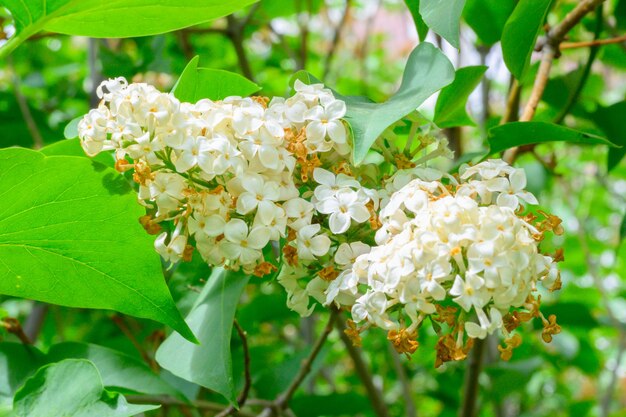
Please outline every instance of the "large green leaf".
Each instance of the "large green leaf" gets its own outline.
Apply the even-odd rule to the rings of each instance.
[[[515,9],[507,21],[502,34],[502,47],[504,62],[516,79],[521,80],[525,72],[529,65],[531,57],[537,38],[542,27],[551,4],[553,0],[520,0]]]
[[[613,148],[609,149],[607,163],[607,167],[609,171],[616,167],[626,155],[626,129],[624,129],[624,118],[626,114],[626,101],[622,101],[607,107],[599,107],[592,115],[592,119],[596,124],[607,136],[609,140],[621,146],[621,148]]]
[[[470,94],[478,85],[487,69],[487,66],[468,66],[457,70],[455,80],[450,84],[441,90],[435,108],[434,122],[441,128],[470,125],[468,126],[475,126],[474,122],[467,113],[466,108],[466,104]]]
[[[181,75],[173,89],[172,92],[179,100],[194,103],[201,99],[221,100],[229,96],[247,96],[260,90],[259,86],[238,74],[222,70],[204,68],[198,67],[199,57],[195,56],[188,64]]]
[[[360,97],[343,96],[338,93],[338,98],[345,100],[347,107],[346,119],[351,126],[354,136],[354,142],[353,157],[356,164],[361,163],[376,140],[388,127],[413,111],[425,101],[430,96],[453,81],[454,77],[454,68],[446,56],[438,49],[429,43],[421,43],[411,53],[404,71],[402,82],[398,91],[387,101],[383,103],[375,103]]]
[[[465,4],[465,0],[421,0],[419,6],[419,11],[422,18],[428,27],[446,40],[453,46],[458,49],[460,46],[459,40],[460,26],[460,21],[463,10]]]
[[[216,0],[162,0],[158,1],[146,0],[111,0],[107,1],[97,0],[3,0],[2,5],[9,9],[15,20],[16,33],[8,45],[8,52],[29,37],[43,29],[64,34],[106,38],[132,37],[159,34],[205,22],[227,15],[252,3],[257,0],[232,0],[228,1]]]
[[[516,0],[468,0],[463,12],[466,23],[474,30],[480,42],[486,45],[492,45],[500,41],[505,23],[515,8]]]
[[[514,147],[531,144],[535,144],[560,141],[582,144],[617,146],[613,143],[605,138],[550,123],[540,122],[512,122],[492,128],[489,132],[488,140],[490,147],[489,153],[492,154]]]
[[[419,11],[420,4],[420,0],[405,0],[405,3],[411,14],[413,18],[416,28],[419,40],[422,42],[426,39],[429,29],[428,27],[422,18]]]
[[[230,343],[235,312],[240,297],[249,277],[239,273],[229,272],[216,268],[199,296],[195,306],[185,320],[200,340],[200,345],[195,345],[183,339],[177,334],[172,334],[159,348],[156,355],[157,362],[165,369],[177,376],[212,390],[222,395],[234,404],[235,397],[230,348]]]
[[[194,340],[193,335],[178,312],[162,276],[159,259],[152,246],[152,238],[145,233],[136,220],[145,212],[137,203],[135,194],[124,178],[115,171],[82,157],[60,156],[45,157],[39,152],[18,148],[0,149],[0,294],[32,299],[72,307],[108,309],[161,322],[171,326],[189,339]]]
[[[185,399],[183,395],[151,370],[147,365],[137,359],[115,350],[101,346],[91,344],[74,342],[67,342],[52,346],[46,358],[48,362],[57,362],[67,359],[86,359],[92,362],[99,371],[104,387],[138,393],[157,395],[167,395],[181,399]]]
[[[27,381],[14,397],[14,412],[17,417],[58,417],[62,416],[83,417],[130,417],[160,407],[152,405],[136,405],[128,404],[122,395],[105,391],[98,371],[91,361],[70,359],[58,363],[45,366],[38,370],[36,374]]]
[[[46,156],[74,156],[88,158],[80,144],[80,139],[76,138],[61,140],[46,146],[39,150],[43,154]],[[114,156],[110,153],[106,152],[102,152],[92,158],[95,161],[109,167],[113,168],[115,164]]]

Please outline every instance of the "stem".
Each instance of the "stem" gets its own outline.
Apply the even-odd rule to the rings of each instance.
[[[259,416],[265,416],[267,417],[279,414],[287,408],[288,403],[304,380],[311,371],[313,363],[321,351],[330,334],[333,329],[335,321],[338,315],[338,310],[331,310],[329,319],[322,333],[313,347],[310,354],[302,363],[298,373],[284,392],[278,396],[276,400],[266,407]]]
[[[593,10],[606,0],[583,0],[557,25],[550,30],[547,35],[539,68],[530,96],[522,115],[519,121],[530,121],[534,117],[535,112],[547,85],[553,62],[560,54],[559,48],[567,33],[587,14]],[[503,159],[510,164],[514,162],[518,152],[518,147],[509,149],[505,153]]]
[[[193,401],[191,404],[171,397],[152,395],[125,395],[126,399],[131,403],[146,404],[152,404],[156,403],[164,405],[184,407],[191,407],[198,410],[203,410],[217,412],[221,412],[225,406],[221,404],[202,400]],[[247,411],[240,410],[237,412],[239,417],[255,417],[255,414]]]
[[[404,400],[406,417],[417,417],[417,411],[412,394],[411,382],[408,378],[402,363],[400,354],[395,350],[391,344],[387,344],[389,353],[391,355],[394,368],[401,384]]]
[[[464,390],[462,407],[460,411],[460,417],[474,417],[476,412],[476,406],[479,389],[479,383],[478,381],[481,370],[482,361],[486,343],[484,339],[475,339],[474,344],[469,357],[466,372],[464,386]]]
[[[509,93],[505,110],[505,112],[500,122],[501,125],[512,121],[517,121],[519,112],[521,87],[518,81],[511,75]]]
[[[38,149],[42,148],[44,143],[42,136],[34,120],[26,99],[21,91],[21,83],[19,75],[16,72],[13,63],[12,57],[8,57],[7,62],[9,69],[12,74],[12,83],[13,91],[21,113],[28,130],[33,140],[33,148]]]
[[[341,38],[342,31],[347,22],[349,17],[351,4],[351,0],[346,0],[345,8],[340,21],[338,25],[335,30],[330,49],[329,50],[324,63],[323,78],[321,78],[325,81],[330,71],[331,65]]]
[[[375,413],[379,417],[389,417],[390,415],[381,393],[379,389],[374,385],[372,376],[359,350],[353,344],[349,337],[344,333],[345,323],[341,318],[337,323],[340,337],[353,362],[358,375],[367,393]]]
[[[9,333],[13,334],[25,345],[30,345],[33,343],[24,332],[22,327],[18,320],[10,317],[7,317],[0,320],[0,327],[3,327]]]
[[[237,399],[238,406],[242,408],[245,404],[251,387],[250,358],[246,332],[240,325],[235,318],[234,323],[233,323],[241,340],[244,354],[244,370],[245,380],[243,389]],[[238,410],[232,405],[214,416],[217,417],[225,417],[231,415]]]
[[[599,46],[612,44],[626,42],[626,34],[618,37],[607,39],[595,39],[591,41],[573,42],[565,42],[561,44],[560,48],[561,50],[568,49],[590,47],[595,47]]]
[[[620,335],[618,343],[618,347],[615,365],[611,373],[611,377],[604,396],[601,402],[600,417],[608,417],[610,413],[610,408],[615,388],[617,384],[618,371],[621,366],[621,362],[626,348],[626,333],[620,330]]]
[[[571,110],[577,101],[590,75],[592,66],[597,56],[599,49],[598,45],[592,45],[589,55],[579,81],[575,89],[568,99],[568,101],[565,107],[554,120],[554,124],[560,124]],[[596,10],[596,26],[594,32],[594,39],[597,40],[602,30],[603,24],[603,19],[602,14],[603,8],[601,4]]]

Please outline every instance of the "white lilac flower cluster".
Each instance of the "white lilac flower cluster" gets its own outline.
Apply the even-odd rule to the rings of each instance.
[[[278,281],[289,291],[289,305],[304,315],[309,311],[309,291],[299,278],[321,276],[309,288],[319,288],[338,273],[333,268],[322,268],[335,251],[342,267],[350,268],[350,260],[341,255],[347,235],[374,235],[367,224],[376,224],[377,194],[361,185],[357,171],[347,163],[351,149],[344,120],[346,105],[320,84],[306,85],[296,80],[293,97],[275,99],[230,97],[220,101],[201,100],[196,103],[181,102],[171,94],[163,93],[148,84],[129,84],[122,77],[104,82],[97,90],[101,103],[81,120],[78,127],[80,140],[86,153],[92,156],[104,151],[114,151],[117,169],[122,172],[134,169],[133,178],[139,185],[139,199],[149,213],[139,220],[150,234],[158,234],[154,246],[164,260],[171,263],[190,259],[195,248],[207,263],[261,276],[273,272],[280,263],[286,266]]]
[[[531,215],[521,217],[522,203],[538,204],[535,197],[525,190],[526,178],[524,171],[512,167],[500,160],[490,160],[471,167],[462,168],[460,177],[446,176],[447,184],[438,179],[414,179],[392,195],[380,211],[382,226],[376,233],[376,246],[369,251],[360,250],[351,271],[345,271],[332,286],[338,290],[330,297],[350,296],[357,300],[350,304],[353,318],[351,333],[358,340],[357,324],[365,322],[364,328],[373,325],[389,331],[389,338],[399,352],[413,353],[417,347],[417,330],[427,318],[437,323],[434,327],[441,336],[438,346],[438,363],[463,358],[468,350],[464,337],[483,339],[496,330],[502,330],[508,345],[501,349],[504,358],[509,357],[512,348],[519,344],[519,337],[511,337],[510,332],[519,322],[540,316],[544,322],[544,339],[549,339],[560,330],[552,317],[547,321],[538,310],[539,300],[533,295],[538,281],[551,290],[561,285],[555,257],[541,254],[538,244],[546,230],[558,230],[560,219],[546,214],[544,220],[531,225],[537,218]],[[443,336],[439,323],[448,323],[452,334]],[[511,312],[518,307],[525,311]]]

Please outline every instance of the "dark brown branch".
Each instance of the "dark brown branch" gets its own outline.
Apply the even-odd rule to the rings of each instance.
[[[34,120],[26,99],[21,91],[21,82],[19,76],[15,70],[12,57],[8,57],[7,62],[9,71],[12,73],[12,82],[13,92],[19,107],[21,113],[28,130],[33,140],[33,149],[40,149],[44,144],[42,136]]]
[[[194,401],[190,404],[186,402],[170,397],[165,396],[145,395],[125,395],[126,399],[131,403],[144,404],[159,404],[171,406],[186,407],[191,407],[195,409],[216,412],[221,412],[226,407],[222,404],[201,400]],[[239,417],[254,417],[255,414],[244,410],[240,410],[237,412]]]
[[[346,0],[345,7],[340,21],[335,30],[331,45],[324,62],[323,80],[326,79],[330,71],[333,59],[340,42],[342,33],[345,26],[348,20],[350,13],[351,4],[351,0]]]
[[[240,408],[244,406],[248,397],[252,382],[251,383],[250,362],[250,357],[248,345],[246,332],[240,325],[236,319],[235,319],[233,324],[237,331],[242,343],[242,347],[244,355],[244,386],[242,391],[238,397],[237,402]],[[227,408],[214,417],[225,417],[234,413],[238,410],[232,405]]]
[[[309,355],[302,363],[297,375],[291,382],[287,389],[281,394],[267,407],[263,411],[259,416],[263,416],[267,417],[279,414],[287,408],[288,403],[304,380],[311,371],[313,363],[319,354],[333,329],[336,320],[339,313],[335,310],[331,310],[329,319],[322,333],[313,347]]]
[[[626,42],[626,34],[618,37],[607,39],[599,39],[590,41],[572,42],[563,42],[560,46],[560,50],[568,49],[581,48],[599,46]]]
[[[402,363],[400,354],[393,348],[392,344],[387,344],[389,353],[391,355],[394,368],[401,385],[405,404],[405,413],[406,417],[417,417],[417,411],[412,392],[411,382],[407,375]]]
[[[339,320],[337,325],[341,339],[345,346],[347,351],[353,362],[358,375],[367,393],[375,413],[379,417],[389,417],[390,415],[381,393],[378,388],[374,385],[372,376],[363,358],[359,349],[355,347],[349,337],[344,332],[346,326],[344,320]]]
[[[464,389],[462,407],[460,411],[460,417],[474,417],[476,414],[476,406],[479,388],[479,384],[478,379],[481,372],[482,361],[485,348],[485,340],[481,339],[475,339],[474,344],[470,353],[465,376]]]
[[[569,31],[586,15],[606,0],[582,0],[559,24],[550,29],[541,46],[543,51],[539,68],[530,96],[519,121],[529,121],[533,119],[535,112],[547,85],[553,62],[560,54],[560,45]],[[504,160],[512,164],[517,156],[518,148],[510,148],[504,155]]]
[[[28,345],[32,344],[31,340],[28,337],[24,332],[22,326],[16,318],[7,317],[0,320],[0,327],[3,327],[8,333],[13,334],[20,340],[23,344]]]
[[[158,369],[158,366],[154,360],[146,351],[138,341],[133,333],[125,321],[124,318],[116,314],[111,317],[111,319],[114,323],[122,332],[129,340],[140,354],[143,360],[154,370]]]

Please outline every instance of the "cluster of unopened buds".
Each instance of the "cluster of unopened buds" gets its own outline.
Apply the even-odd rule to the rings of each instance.
[[[353,311],[347,332],[357,344],[362,331],[373,325],[385,328],[398,352],[413,353],[417,346],[417,331],[428,317],[439,335],[438,362],[463,359],[473,338],[483,338],[500,328],[506,338],[501,357],[507,359],[520,340],[510,332],[522,322],[538,316],[545,322],[544,340],[560,331],[553,317],[545,319],[539,311],[539,297],[535,295],[537,281],[552,289],[560,286],[556,258],[539,253],[538,244],[546,231],[559,229],[559,220],[540,211],[542,219],[523,214],[522,202],[536,204],[535,198],[525,190],[525,173],[495,159],[466,169],[456,178],[419,165],[437,156],[449,155],[446,142],[426,135],[416,149],[425,151],[419,160],[412,159],[415,153],[382,151],[395,172],[380,184],[381,170],[376,164],[351,165],[351,140],[345,120],[346,105],[321,84],[307,85],[297,80],[290,98],[230,97],[219,101],[203,100],[189,104],[146,84],[129,84],[122,78],[105,81],[97,90],[102,102],[79,122],[79,137],[86,153],[92,156],[104,151],[114,151],[117,171],[131,171],[147,214],[139,220],[148,233],[156,235],[155,249],[171,265],[191,259],[195,250],[209,265],[240,271],[262,277],[273,273],[288,293],[288,306],[304,316],[312,313],[314,301]],[[442,333],[444,322],[451,331]]]

